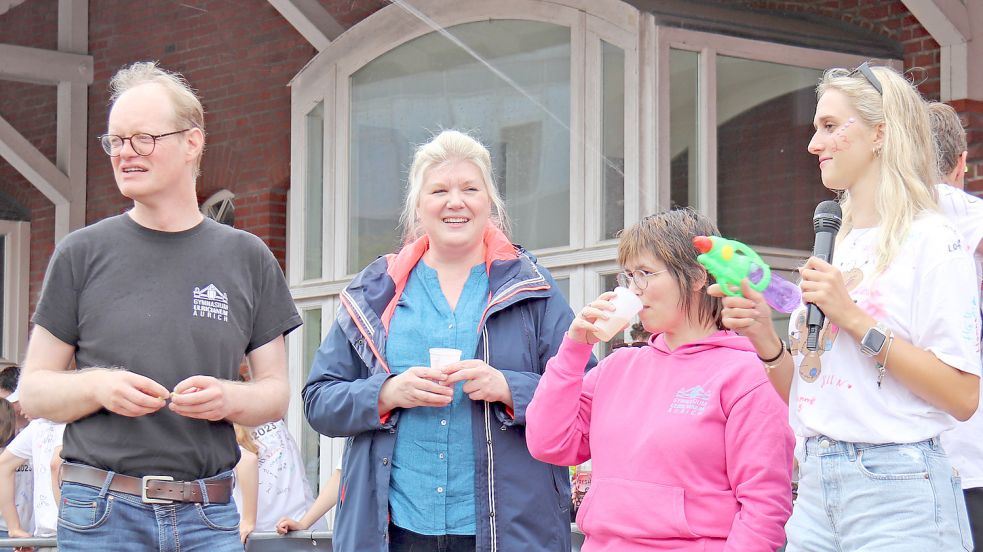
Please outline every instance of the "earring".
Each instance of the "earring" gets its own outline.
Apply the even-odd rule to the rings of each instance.
[[[876,146],[872,148],[872,154],[874,158],[876,158],[880,157],[882,149],[880,146]]]

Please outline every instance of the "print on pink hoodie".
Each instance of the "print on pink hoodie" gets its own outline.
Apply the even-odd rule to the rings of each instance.
[[[574,465],[592,459],[592,483],[576,519],[586,538],[584,552],[660,550],[714,552],[772,552],[784,544],[784,525],[791,512],[791,475],[794,440],[787,424],[787,407],[771,386],[749,340],[729,331],[722,331],[669,351],[661,335],[652,338],[648,347],[618,349],[585,376],[584,372],[592,347],[566,338],[554,358],[550,360],[527,411],[526,441],[531,452],[537,459],[561,465]]]

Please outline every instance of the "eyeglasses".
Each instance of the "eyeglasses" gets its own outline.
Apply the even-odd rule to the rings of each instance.
[[[848,76],[852,76],[859,72],[865,77],[872,86],[876,89],[879,94],[883,96],[883,92],[881,83],[872,70],[867,62],[864,62],[848,74]]]
[[[630,284],[634,284],[637,289],[642,290],[646,289],[649,279],[652,277],[668,271],[668,269],[652,272],[639,269],[629,272],[627,271],[616,274],[616,280],[618,285],[625,288],[629,288]]]
[[[148,156],[152,154],[158,139],[192,130],[193,127],[185,129],[157,135],[153,135],[148,133],[136,133],[128,137],[123,137],[118,135],[108,134],[102,135],[98,137],[103,148],[107,155],[114,157],[118,157],[123,149],[125,141],[129,141],[132,149],[137,154],[141,156]]]

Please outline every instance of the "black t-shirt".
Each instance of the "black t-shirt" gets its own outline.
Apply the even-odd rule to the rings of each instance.
[[[243,355],[302,324],[279,266],[268,247],[257,237],[207,219],[189,230],[169,234],[141,227],[126,214],[104,220],[70,234],[57,247],[50,262],[33,321],[75,348],[77,368],[116,367],[149,377],[171,391],[181,381],[195,374],[235,381]],[[231,423],[184,418],[165,407],[155,413],[136,418],[117,415],[103,409],[68,425],[64,435],[63,458],[132,476],[169,475],[180,481],[208,477],[233,468],[240,455]]]

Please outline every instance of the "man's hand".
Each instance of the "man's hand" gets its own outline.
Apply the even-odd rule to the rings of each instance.
[[[379,411],[381,415],[396,408],[411,408],[423,406],[440,407],[447,406],[453,399],[453,389],[442,384],[447,377],[439,370],[427,367],[412,367],[398,375],[387,379],[382,385],[379,395]]]
[[[501,402],[509,407],[513,406],[511,390],[505,377],[500,371],[492,367],[483,361],[475,359],[462,361],[450,364],[441,369],[448,377],[443,383],[451,388],[458,382],[465,382],[462,389],[473,401]]]
[[[157,411],[165,405],[170,393],[165,387],[147,377],[134,373],[122,370],[109,369],[101,371],[95,380],[93,391],[98,402],[101,406],[114,413],[130,417],[137,417],[146,415]]]
[[[214,421],[226,419],[232,412],[226,396],[226,385],[233,384],[208,376],[199,375],[190,377],[177,384],[171,397],[170,409],[176,413],[186,417]]]

